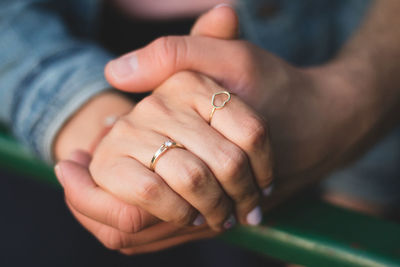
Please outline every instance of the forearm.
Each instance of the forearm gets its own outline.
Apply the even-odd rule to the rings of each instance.
[[[338,155],[343,158],[353,157],[354,152],[359,153],[376,142],[380,136],[384,134],[394,125],[400,121],[396,111],[400,106],[400,32],[397,27],[400,23],[400,2],[395,0],[386,1],[376,1],[372,6],[363,23],[359,29],[338,54],[336,58],[324,66],[315,68],[317,72],[325,72],[325,76],[335,81],[336,87],[331,87],[326,98],[331,100],[330,105],[336,105],[334,114],[337,125],[337,134],[342,136],[340,143],[335,145],[335,149],[339,148]],[[324,85],[316,87],[324,89]]]
[[[305,109],[301,104],[301,95],[304,95],[304,90],[295,90],[300,92],[293,98],[294,108],[297,112],[289,113],[289,117],[279,115],[270,119],[270,127],[273,122],[279,126],[283,120],[290,121],[294,116],[304,127],[283,131],[287,126],[278,129],[275,140],[280,146],[276,146],[278,170],[282,175],[278,181],[277,198],[283,199],[325,176],[340,165],[350,163],[378,141],[380,137],[393,127],[400,119],[396,111],[400,106],[400,32],[396,26],[400,24],[400,2],[395,0],[386,1],[376,1],[358,31],[348,42],[333,60],[325,65],[313,67],[305,70],[313,78],[310,87],[314,87],[315,93],[310,101],[305,101]],[[289,153],[279,151],[280,147],[287,143]],[[289,137],[281,138],[282,134],[288,132]],[[297,117],[292,114],[299,114],[298,110],[303,110]],[[305,135],[298,137],[299,133],[305,132]],[[316,152],[309,155],[314,147]],[[312,127],[320,130],[315,132]],[[293,137],[289,132],[296,133]]]
[[[359,115],[354,117],[364,124],[358,126],[362,129],[364,127],[366,132],[375,125],[387,122],[392,123],[399,119],[394,110],[399,107],[400,101],[400,32],[399,28],[400,22],[400,2],[396,0],[386,0],[384,1],[376,1],[372,6],[369,13],[366,17],[365,21],[353,38],[345,45],[336,58],[330,65],[344,76],[351,83],[354,90],[351,96],[356,98],[355,101],[354,113]]]
[[[87,103],[63,126],[54,142],[54,154],[57,160],[67,159],[73,151],[78,149],[90,152],[92,149],[105,133],[107,127],[106,120],[111,116],[119,117],[131,111],[135,103],[123,95],[114,91],[107,91],[95,97]]]

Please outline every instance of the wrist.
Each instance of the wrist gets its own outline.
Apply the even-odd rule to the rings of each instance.
[[[121,116],[131,111],[134,106],[133,102],[121,94],[110,90],[101,94],[96,96],[79,109],[63,126],[55,140],[53,149],[56,160],[66,159],[72,152],[78,149],[91,153],[93,149],[100,140],[108,126],[107,124],[107,120],[110,116],[117,117]]]
[[[304,71],[310,75],[318,95],[320,95],[320,105],[325,106],[319,109],[325,110],[326,119],[332,126],[330,129],[330,138],[326,139],[325,147],[336,159],[337,165],[351,160],[360,153],[376,142],[380,136],[386,133],[387,128],[383,125],[390,117],[388,114],[392,109],[398,99],[395,91],[391,90],[381,82],[378,74],[379,70],[376,70],[370,58],[366,54],[364,57],[358,56],[348,56],[346,57],[342,55],[326,65],[310,68]]]

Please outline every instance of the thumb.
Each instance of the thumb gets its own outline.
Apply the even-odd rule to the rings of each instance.
[[[238,35],[239,25],[238,27],[239,22],[238,17],[233,7],[227,4],[220,4],[215,7],[201,16],[196,22],[193,27],[191,31],[191,36],[206,36],[215,38],[226,39],[236,39]]]
[[[160,38],[143,48],[123,56],[108,63],[105,69],[105,74],[108,81],[113,87],[125,91],[138,93],[151,91],[177,72],[188,70],[198,72],[208,76],[225,87],[233,89],[247,83],[245,70],[252,69],[253,58],[250,50],[239,41],[225,40],[200,36],[194,36],[190,37],[186,36],[170,36]]]
[[[220,5],[201,16],[194,26],[191,33],[193,37],[164,37],[160,38],[143,48],[125,55],[108,63],[105,68],[105,76],[109,83],[115,88],[125,91],[138,93],[151,91],[171,76],[179,71],[188,70],[196,71],[207,75],[213,78],[218,82],[230,88],[237,85],[236,79],[232,78],[237,76],[232,76],[243,72],[239,68],[240,64],[233,64],[232,60],[235,59],[236,63],[243,63],[242,58],[243,54],[238,54],[237,47],[228,46],[225,39],[233,39],[237,37],[238,27],[238,16],[232,7],[225,5]],[[228,82],[226,77],[231,77]]]
[[[76,152],[70,160],[60,161],[55,168],[56,175],[64,189],[66,200],[81,214],[93,220],[125,232],[131,233],[137,232],[160,221],[145,211],[135,206],[129,205],[116,198],[105,191],[96,184],[91,176],[87,166],[89,162],[90,156],[81,152]]]

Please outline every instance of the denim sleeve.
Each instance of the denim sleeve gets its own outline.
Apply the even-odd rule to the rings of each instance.
[[[52,159],[52,144],[58,132],[63,125],[84,103],[97,94],[110,88],[103,75],[104,66],[112,57],[88,38],[74,36],[72,26],[65,22],[60,4],[69,1],[33,0],[0,0],[0,121],[12,128],[15,135],[29,148],[50,163]]]

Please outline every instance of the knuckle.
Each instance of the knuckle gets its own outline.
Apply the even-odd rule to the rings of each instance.
[[[261,201],[261,197],[259,193],[254,193],[246,196],[246,200],[245,202],[248,207],[249,207],[249,211],[256,207],[260,202]]]
[[[132,132],[132,125],[130,121],[126,116],[123,116],[117,120],[112,128],[109,133],[109,137],[110,136],[112,140],[119,140],[122,136],[126,136]]]
[[[169,91],[173,91],[182,90],[182,85],[187,84],[191,84],[191,92],[202,92],[206,90],[211,91],[213,87],[212,88],[211,83],[207,77],[190,71],[180,71],[180,72],[173,74],[164,84],[167,90]]]
[[[171,36],[165,36],[157,39],[153,42],[152,49],[153,60],[162,67],[169,67],[172,71],[177,66],[180,59],[182,55],[186,54],[187,49],[187,45],[185,39],[181,37],[182,38]]]
[[[246,140],[246,147],[247,147],[252,150],[259,149],[263,149],[265,143],[268,137],[268,130],[265,122],[263,122],[261,118],[254,116],[243,121],[243,125],[241,129],[243,129],[244,140]]]
[[[252,203],[257,199],[259,198],[260,194],[257,189],[256,185],[252,182],[254,180],[250,180],[251,182],[249,183],[248,175],[245,179],[246,185],[239,191],[238,191],[231,196],[234,201],[238,204],[247,203]]]
[[[210,206],[209,212],[207,217],[211,218],[211,224],[216,227],[218,228],[223,225],[226,219],[227,218],[228,218],[231,213],[232,206],[230,204],[226,197],[221,194],[220,194],[213,199]]]
[[[120,210],[118,214],[118,220],[117,224],[119,229],[124,232],[131,233],[136,233],[140,231],[143,227],[143,221],[141,212],[135,207],[127,205],[124,205]]]
[[[152,114],[157,113],[157,115],[164,114],[168,114],[171,112],[170,111],[165,104],[164,101],[155,94],[153,94],[146,97],[136,104],[134,111],[135,113],[140,115],[141,117],[144,113],[145,116],[150,113]]]
[[[176,214],[175,222],[179,225],[186,226],[191,225],[192,221],[193,221],[196,214],[193,208],[192,209],[189,205],[185,205],[187,206],[181,208]]]
[[[212,199],[210,207],[212,211],[218,210],[218,211],[222,210],[226,210],[228,207],[225,197],[221,194],[218,194]]]
[[[204,187],[208,180],[208,172],[206,169],[206,167],[199,164],[195,164],[194,163],[190,164],[183,164],[181,169],[180,170],[180,174],[183,186],[188,190],[191,191],[196,191]]]
[[[233,148],[229,149],[230,150],[225,152],[227,153],[222,153],[223,155],[223,159],[221,164],[224,174],[222,178],[221,176],[222,181],[233,180],[231,179],[242,177],[247,170],[248,161],[247,156],[242,150],[236,147]]]
[[[259,183],[260,188],[268,188],[266,187],[270,186],[274,179],[274,173],[272,168],[270,167],[271,168],[267,168],[265,173],[264,177]]]
[[[135,196],[139,202],[146,204],[147,203],[151,202],[160,198],[161,192],[161,184],[155,179],[146,179],[144,180],[135,189]]]

